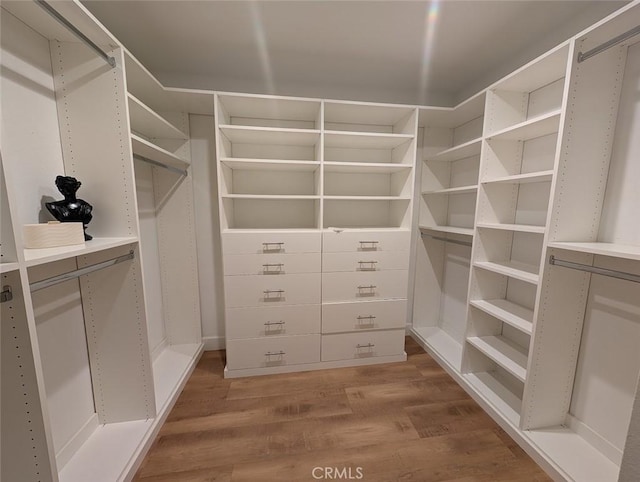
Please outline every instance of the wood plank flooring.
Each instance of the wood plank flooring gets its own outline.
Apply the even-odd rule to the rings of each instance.
[[[407,337],[406,347],[408,362],[229,380],[223,379],[224,351],[205,352],[134,479],[140,482],[282,481],[355,480],[371,482],[410,481],[426,482],[431,481],[546,481],[551,480],[413,340]]]

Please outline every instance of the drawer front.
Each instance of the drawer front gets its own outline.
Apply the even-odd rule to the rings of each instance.
[[[321,335],[315,333],[314,335],[286,336],[239,340],[228,340],[226,346],[227,366],[230,370],[284,366],[320,362],[320,345]]]
[[[346,252],[336,253],[332,252],[324,254],[322,258],[322,271],[325,272],[366,272],[388,270],[408,270],[409,262],[409,251],[372,251],[370,252]]]
[[[315,272],[310,274],[289,274],[273,276],[256,275],[240,276],[224,276],[225,294],[225,304],[229,308],[306,304],[320,304],[320,274]]]
[[[289,335],[320,334],[321,322],[321,305],[303,305],[249,308],[231,308],[226,310],[226,339],[238,339],[282,336]]]
[[[393,300],[389,301],[381,301],[326,304],[322,306],[322,333],[330,333],[384,329],[404,328],[406,323],[406,300]]]
[[[228,232],[222,233],[223,254],[255,254],[300,253],[321,252],[321,232],[310,232],[306,233],[300,232],[284,232],[275,231],[273,232]]]
[[[322,302],[358,301],[371,301],[381,299],[406,299],[408,286],[408,272],[404,270],[389,270],[391,271],[368,272],[350,272],[322,273]]]
[[[398,330],[382,331],[375,331],[356,333],[332,334],[322,335],[322,361],[346,360],[366,358],[381,356],[401,355],[404,351],[404,343],[405,331],[402,329]]]
[[[357,231],[343,231],[338,233],[333,231],[327,231],[323,232],[323,252],[361,252],[384,251],[408,251],[410,247],[410,230],[404,230],[381,231],[377,230],[359,230]]]
[[[265,275],[270,276],[300,273],[319,273],[321,266],[321,253],[294,253],[292,254],[245,254],[225,255],[223,258],[225,275]]]

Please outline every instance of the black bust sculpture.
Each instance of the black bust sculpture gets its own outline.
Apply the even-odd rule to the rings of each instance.
[[[64,195],[65,200],[45,203],[46,206],[50,213],[60,222],[83,222],[84,235],[85,241],[91,240],[92,236],[86,233],[87,224],[92,220],[92,206],[84,200],[76,198],[76,193],[82,184],[77,179],[67,176],[57,176],[55,182],[56,186],[60,193]]]

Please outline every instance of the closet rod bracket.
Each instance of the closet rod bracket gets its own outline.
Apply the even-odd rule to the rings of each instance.
[[[0,303],[10,302],[13,298],[12,290],[11,286],[7,285],[6,285],[2,287],[2,291],[0,293]]]
[[[44,0],[33,0],[50,15],[93,50],[111,66],[111,68],[116,68],[116,62],[115,58],[109,55],[83,33],[63,16]]]

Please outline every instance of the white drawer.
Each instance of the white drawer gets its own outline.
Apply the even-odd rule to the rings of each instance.
[[[350,272],[322,273],[322,302],[355,301],[369,301],[381,299],[406,299],[408,286],[408,272],[404,270],[392,270],[388,271],[368,272]]]
[[[327,231],[323,232],[323,252],[360,252],[383,251],[408,251],[410,247],[410,230],[362,230],[352,231],[346,230],[341,232]]]
[[[311,273],[309,274],[289,274],[273,276],[256,275],[238,276],[224,276],[226,308],[307,304],[320,304],[320,273]]]
[[[268,307],[232,308],[226,310],[226,340],[233,339],[256,338],[289,335],[315,334],[320,333],[321,321],[321,305],[301,305]]]
[[[261,254],[321,252],[321,232],[288,232],[274,231],[272,232],[228,232],[222,233],[223,254]]]
[[[320,362],[320,334],[312,334],[314,335],[286,336],[238,340],[228,340],[226,344],[227,368],[231,370],[282,366]]]
[[[332,333],[354,331],[361,331],[381,329],[404,328],[406,323],[406,300],[391,300],[389,301],[379,301],[346,303],[324,304],[322,308],[322,333]]]
[[[241,254],[227,255],[223,256],[224,270],[224,275],[278,275],[300,273],[319,273],[321,268],[321,253],[294,253],[292,254]]]
[[[323,254],[322,261],[322,272],[365,271],[398,270],[407,270],[409,265],[409,251],[371,251],[369,252],[342,252],[338,253],[332,252]]]
[[[404,351],[404,343],[405,331],[401,329],[400,330],[380,331],[373,331],[357,333],[350,333],[322,335],[322,361],[347,360],[383,356],[401,355]]]

